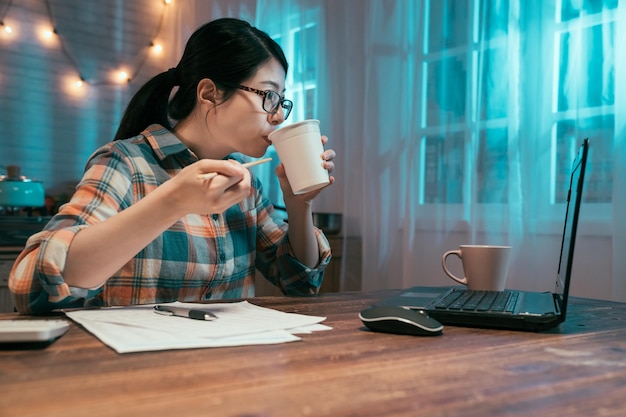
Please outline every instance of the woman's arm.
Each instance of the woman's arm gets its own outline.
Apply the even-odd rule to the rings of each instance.
[[[299,195],[295,195],[292,190],[285,173],[284,167],[281,163],[276,170],[277,175],[279,179],[284,198],[289,221],[288,237],[294,254],[297,259],[304,264],[312,268],[316,266],[319,262],[319,250],[312,218],[312,211],[311,204],[313,200],[323,189],[319,189],[311,192]],[[334,166],[333,160],[335,156],[335,151],[331,149],[324,151],[322,155],[324,161],[324,168],[332,173]],[[324,145],[328,140],[327,136],[322,136],[322,141]],[[330,176],[330,182],[325,188],[334,182],[334,177]]]
[[[250,172],[238,163],[230,161],[201,160],[185,168],[170,180],[164,183],[136,203],[106,219],[81,230],[73,239],[68,250],[63,278],[70,287],[95,288],[102,285],[106,280],[153,240],[179,219],[189,213],[220,213],[247,197],[250,192]],[[207,181],[197,179],[198,175],[208,172],[217,172],[224,174]]]

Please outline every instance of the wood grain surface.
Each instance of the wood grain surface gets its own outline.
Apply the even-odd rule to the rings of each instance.
[[[236,416],[240,417],[299,416],[593,416],[626,416],[626,304],[576,298],[572,299],[568,320],[557,329],[542,333],[477,329],[446,326],[441,337],[421,337],[374,333],[365,329],[358,318],[358,312],[374,302],[397,293],[394,289],[374,292],[332,293],[307,298],[263,297],[248,300],[255,304],[288,312],[325,316],[333,330],[302,335],[302,341],[285,344],[118,354],[73,322],[68,333],[45,349],[0,349],[0,417],[50,416]],[[15,314],[1,314],[0,319],[16,318]]]

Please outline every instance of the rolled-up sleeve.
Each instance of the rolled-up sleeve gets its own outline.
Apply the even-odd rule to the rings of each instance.
[[[280,287],[286,295],[302,295],[317,294],[322,284],[325,270],[331,259],[331,251],[329,243],[324,234],[318,229],[315,230],[319,251],[319,262],[313,269],[303,264],[293,256],[287,236],[286,235],[283,242],[279,247],[277,256],[280,272]]]
[[[73,238],[84,226],[78,226],[55,231],[42,231],[32,236],[28,241],[25,249],[17,259],[10,274],[9,287],[17,310],[26,313],[37,313],[49,311],[54,308],[75,307],[81,307],[86,299],[95,291],[67,286],[63,278],[62,273],[65,267],[68,248]]]
[[[96,289],[87,289],[71,287],[66,284],[63,277],[69,247],[76,234],[89,225],[99,222],[115,214],[128,204],[126,200],[131,184],[129,180],[128,166],[121,155],[111,152],[109,148],[102,148],[91,157],[84,176],[70,202],[61,207],[59,213],[52,218],[44,230],[30,237],[23,252],[19,255],[9,275],[9,287],[15,307],[21,313],[44,313],[56,308],[82,307],[86,299],[92,298],[100,291]]]

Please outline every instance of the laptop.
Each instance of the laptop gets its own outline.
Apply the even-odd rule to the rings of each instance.
[[[554,292],[536,292],[512,290],[506,289],[502,291],[485,291],[469,290],[465,287],[414,287],[406,289],[398,295],[381,301],[377,306],[396,306],[423,311],[443,324],[459,326],[534,331],[540,331],[554,328],[565,320],[571,278],[575,241],[589,145],[588,139],[584,139],[573,163],[567,200],[563,233],[555,288]]]

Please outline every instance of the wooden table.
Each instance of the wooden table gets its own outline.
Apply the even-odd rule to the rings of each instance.
[[[118,354],[80,327],[73,324],[67,334],[43,350],[0,350],[0,417],[50,416],[227,416],[250,417],[339,416],[406,417],[427,416],[626,416],[626,304],[573,298],[568,320],[556,330],[546,333],[532,333],[464,328],[447,326],[442,337],[418,337],[375,333],[365,330],[357,316],[361,309],[397,291],[325,294],[308,298],[266,297],[249,300],[256,304],[284,311],[327,316],[326,324],[334,330],[303,335],[303,341],[276,345]],[[13,318],[12,314],[2,314],[0,319]]]

